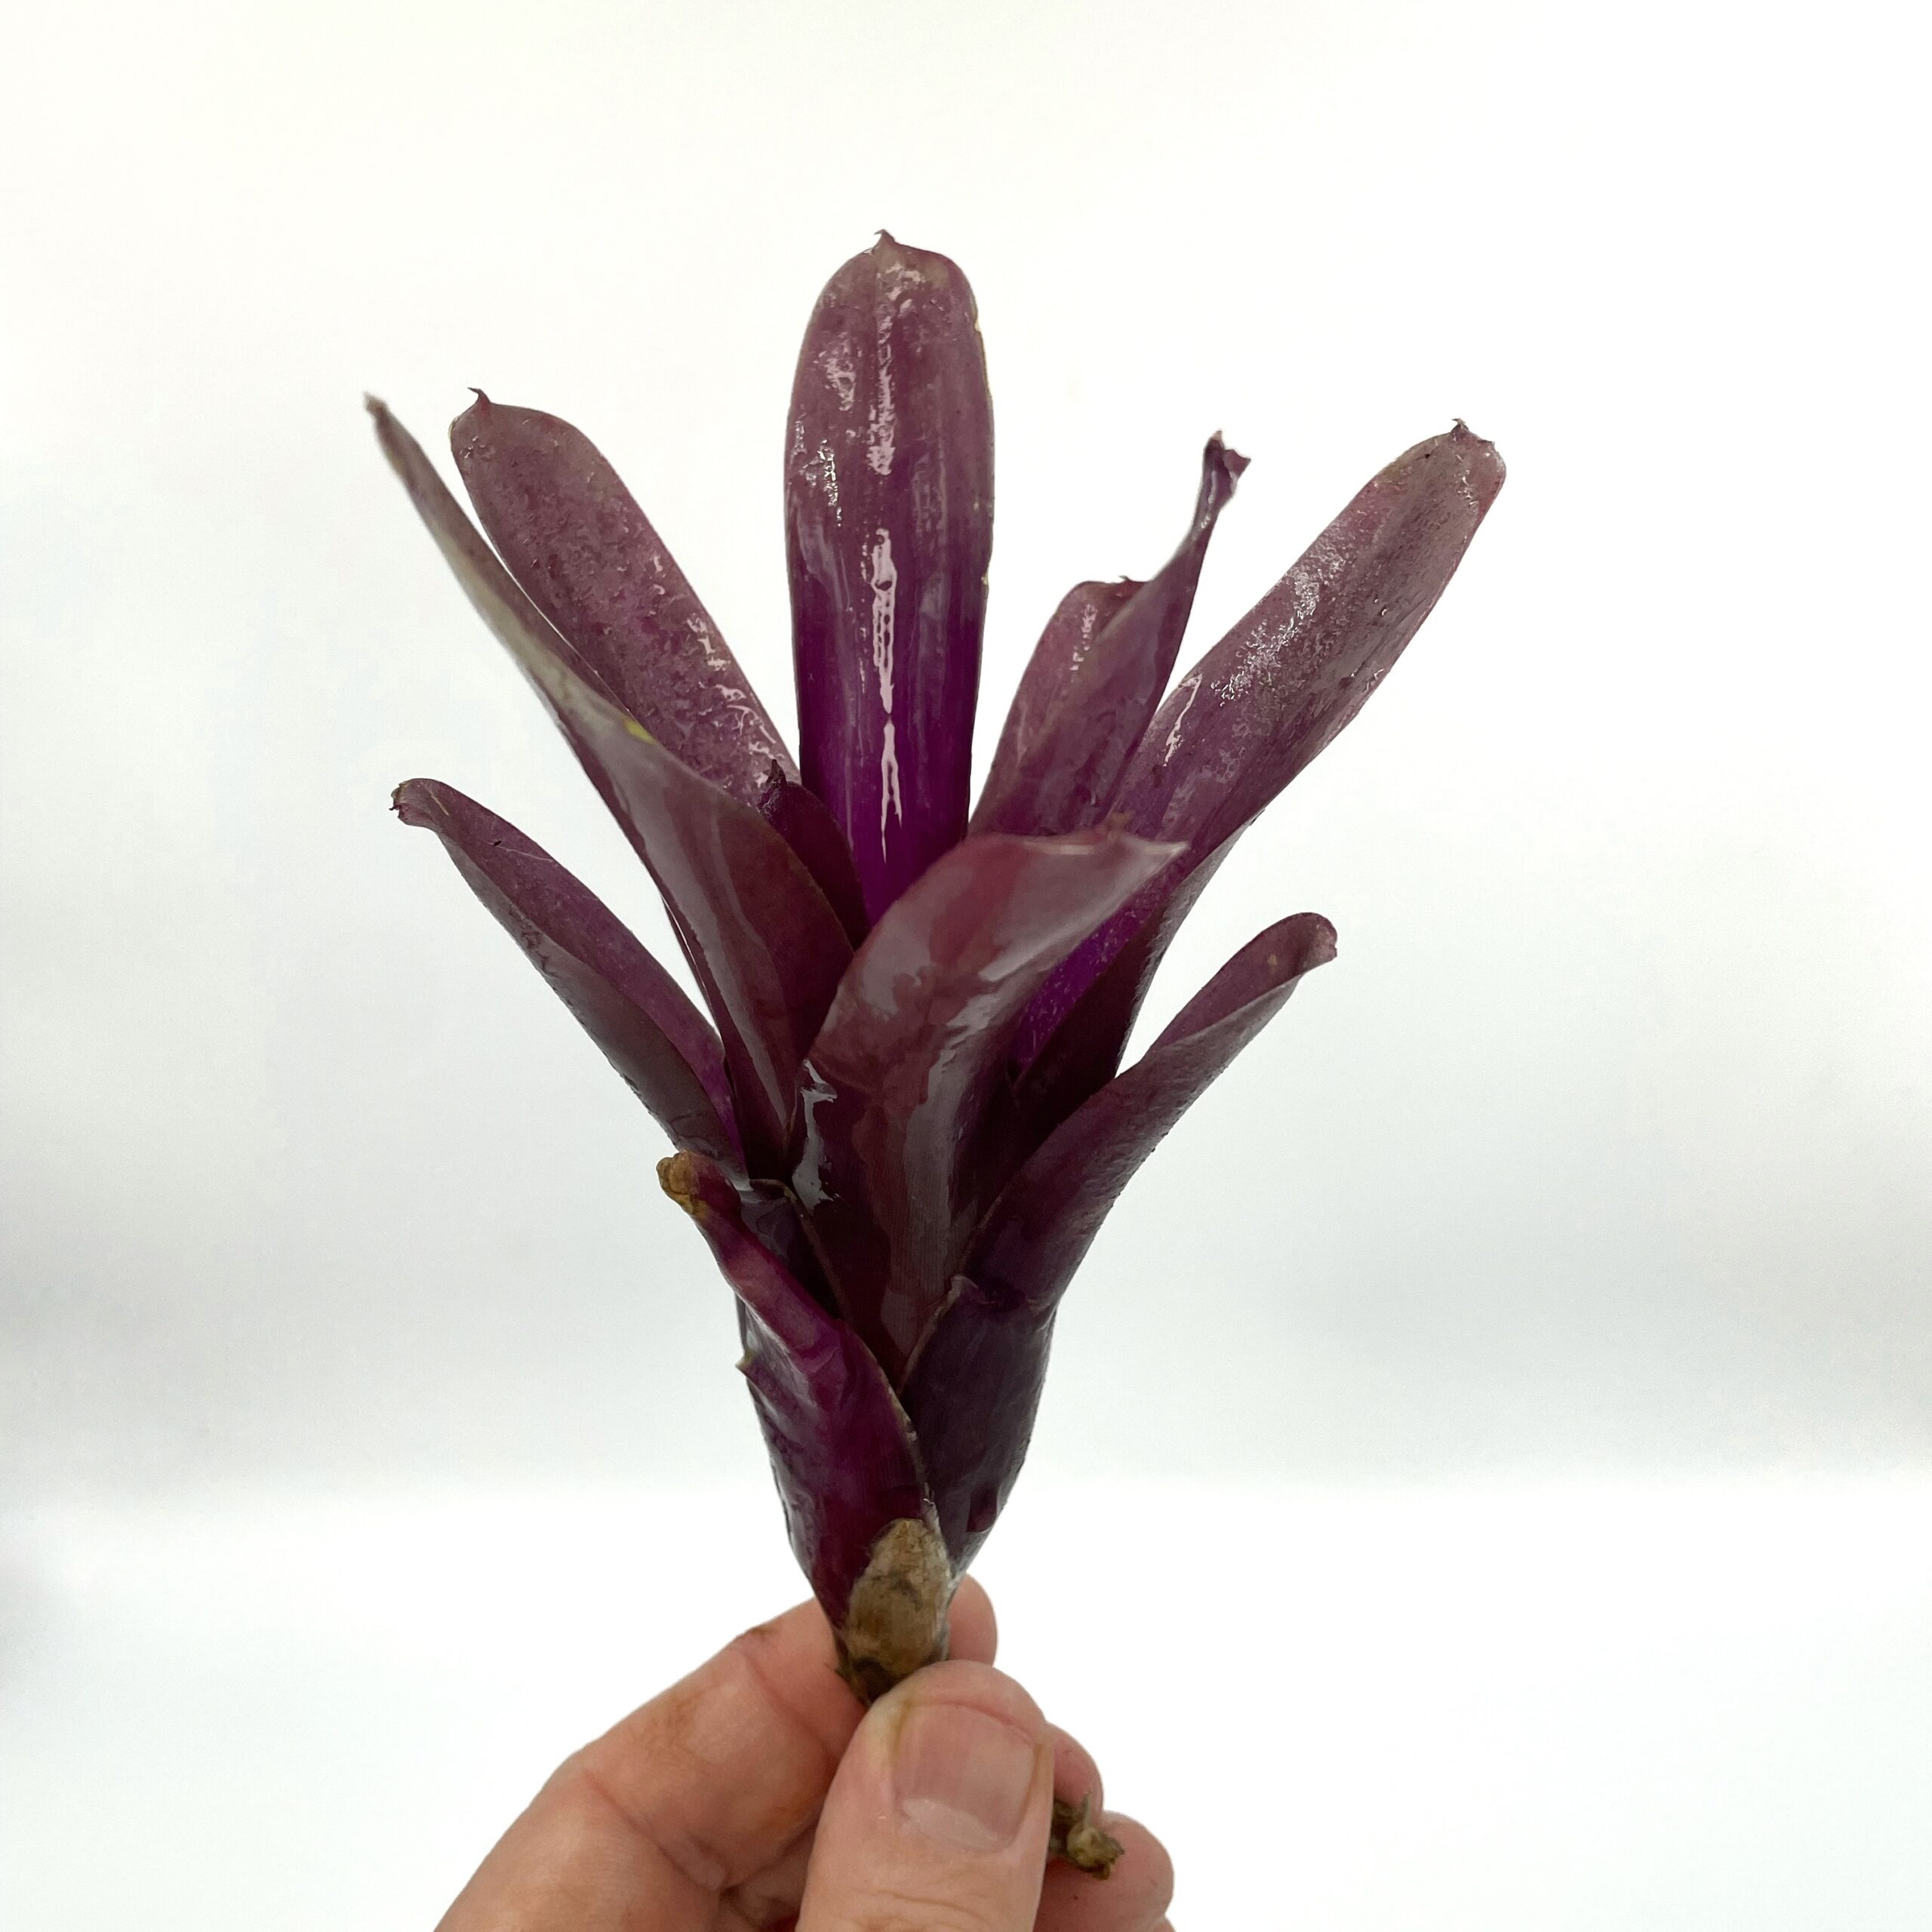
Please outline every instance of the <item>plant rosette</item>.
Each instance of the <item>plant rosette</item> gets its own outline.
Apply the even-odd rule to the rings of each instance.
[[[1329,922],[1306,912],[1281,919],[1238,951],[1131,1066],[1121,1060],[1149,983],[1181,921],[1242,831],[1354,716],[1433,608],[1504,480],[1497,451],[1457,422],[1374,475],[1274,586],[1169,690],[1209,540],[1247,460],[1211,438],[1185,538],[1152,578],[1076,584],[1050,617],[1020,681],[976,806],[969,783],[993,516],[992,413],[973,295],[954,263],[884,236],[835,273],[814,308],[798,364],[784,448],[785,522],[799,734],[796,760],[691,586],[608,463],[571,424],[482,395],[451,426],[451,451],[481,531],[383,405],[370,401],[381,446],[470,599],[540,697],[660,891],[709,1019],[605,905],[516,827],[445,783],[414,779],[395,793],[401,819],[428,829],[673,1143],[662,1186],[696,1223],[737,1299],[743,1359],[797,1558],[836,1634],[843,1675],[867,1700],[945,1652],[949,1598],[1008,1497],[1029,1442],[1060,1300],[1120,1191],[1179,1117],[1336,948]],[[1056,1848],[1104,1871],[1112,1844],[1078,1812],[1062,1812]]]

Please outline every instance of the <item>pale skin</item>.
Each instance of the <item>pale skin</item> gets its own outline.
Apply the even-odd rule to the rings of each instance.
[[[752,1630],[565,1762],[496,1846],[442,1920],[438,1932],[1168,1932],[1172,1866],[1158,1841],[1131,1819],[1103,1814],[1124,1854],[1105,1881],[1045,1858],[1053,1797],[1102,1796],[1098,1769],[1081,1746],[1048,1723],[1021,1687],[992,1667],[997,1629],[986,1593],[968,1579],[952,1608],[952,1661],[921,1671],[866,1712],[836,1673],[834,1644],[823,1614],[809,1602]]]

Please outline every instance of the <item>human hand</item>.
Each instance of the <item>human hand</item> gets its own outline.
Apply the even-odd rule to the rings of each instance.
[[[962,1583],[952,1611],[952,1660],[921,1671],[866,1712],[836,1673],[834,1643],[823,1614],[810,1602],[752,1630],[565,1762],[493,1850],[441,1922],[438,1932],[1167,1932],[1172,1868],[1160,1843],[1134,1822],[1109,1814],[1105,1822],[1124,1855],[1106,1881],[1046,1858],[1052,1797],[1100,1799],[1100,1777],[1084,1749],[1045,1721],[1025,1691],[991,1666],[997,1637],[989,1600],[971,1579]]]

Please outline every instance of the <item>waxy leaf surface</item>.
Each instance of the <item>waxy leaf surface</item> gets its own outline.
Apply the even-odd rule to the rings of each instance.
[[[990,1294],[962,1275],[908,1371],[903,1398],[916,1435],[942,1538],[956,1571],[965,1570],[1002,1509],[1029,1447],[1049,1358],[1057,1308]]]
[[[1186,537],[1169,563],[1150,581],[1080,584],[1063,600],[1035,650],[1012,705],[971,825],[974,832],[1050,835],[1097,823],[1112,804],[1122,775],[1163,695],[1180,649],[1213,528],[1247,463],[1215,435],[1206,446],[1194,519]]]
[[[1069,957],[1040,994],[1017,1043],[1017,1059],[1029,1064],[1063,1023],[1094,1035],[1078,1057],[1094,1066],[1117,1057],[1143,993],[1177,922],[1167,921],[1140,949],[1128,988],[1080,1014],[1075,1006],[1198,868],[1213,860],[1352,718],[1396,660],[1444,589],[1503,481],[1503,464],[1493,447],[1459,423],[1450,432],[1416,445],[1371,479],[1272,590],[1180,682],[1160,707],[1124,774],[1114,807],[1122,823],[1139,835],[1180,841],[1185,848],[1165,874]]]
[[[417,779],[397,789],[394,807],[404,823],[435,831],[469,887],[523,952],[678,1147],[705,1155],[737,1171],[742,1166],[723,1057],[716,1033],[665,970],[598,898],[516,827],[447,784]]]
[[[451,426],[451,451],[485,531],[531,600],[596,671],[605,689],[664,746],[690,768],[746,804],[755,804],[771,764],[796,777],[789,751],[715,623],[621,479],[587,437],[562,419],[532,409],[494,404],[479,392],[478,401]]]
[[[1000,1508],[1023,1461],[1046,1368],[1054,1315],[1060,1299],[1121,1189],[1192,1103],[1284,1004],[1303,974],[1335,956],[1334,929],[1319,916],[1302,913],[1268,928],[1230,959],[1135,1064],[1102,1088],[1059,1127],[1008,1183],[978,1229],[964,1263],[964,1281],[933,1327],[906,1377],[904,1394],[948,1549],[962,1566]]]
[[[685,1154],[660,1164],[663,1186],[696,1221],[739,1301],[744,1354],[740,1366],[749,1386],[777,1478],[794,1552],[835,1627],[840,1623],[875,1541],[899,1518],[930,1520],[918,1463],[903,1411],[876,1362],[848,1324],[827,1314],[771,1252],[745,1230],[729,1180],[717,1168]]]
[[[803,781],[830,809],[853,854],[870,921],[964,834],[992,521],[992,417],[974,301],[964,276],[952,261],[884,238],[837,272],[820,297],[808,328],[795,379],[786,457],[785,508]]]
[[[851,949],[835,914],[792,850],[754,808],[740,803],[666,752],[612,699],[596,674],[515,585],[414,442],[381,405],[371,404],[384,449],[472,601],[537,690],[657,884],[722,1036],[739,1134],[752,1172],[772,1179],[783,1174],[800,1059],[823,1017]]]
[[[947,1291],[967,1236],[1004,1176],[995,1151],[1007,1096],[1004,1064],[1014,1026],[1052,964],[1160,868],[1171,850],[1106,830],[1050,839],[972,838],[952,851],[883,915],[854,958],[804,1066],[803,1151],[792,1184],[810,1218],[841,1308],[895,1377]]]
[[[801,784],[788,779],[774,764],[769,772],[757,802],[761,815],[783,836],[818,884],[854,946],[861,943],[869,929],[861,889],[849,847],[835,820],[818,798]]]

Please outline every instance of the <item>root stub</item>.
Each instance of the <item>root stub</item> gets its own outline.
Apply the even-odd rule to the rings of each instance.
[[[947,1641],[946,1613],[954,1583],[943,1543],[934,1527],[921,1519],[904,1518],[892,1523],[873,1546],[867,1567],[854,1587],[844,1620],[837,1631],[840,1674],[864,1703],[869,1704],[916,1669],[946,1657]]]
[[[915,1518],[894,1521],[873,1544],[866,1567],[854,1586],[844,1617],[835,1629],[838,1673],[864,1703],[869,1705],[921,1668],[944,1659],[947,1647],[946,1611],[955,1583],[943,1544],[931,1523]],[[1124,1852],[1122,1846],[1096,1821],[1091,1792],[1075,1802],[1055,1796],[1048,1854],[1097,1878],[1106,1878]]]
[[[1048,1857],[1058,1857],[1080,1869],[1103,1879],[1108,1878],[1124,1848],[1094,1820],[1091,1793],[1075,1804],[1055,1796]]]

